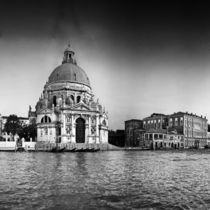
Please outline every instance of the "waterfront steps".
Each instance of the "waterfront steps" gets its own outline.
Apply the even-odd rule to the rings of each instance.
[[[78,151],[79,150],[98,150],[102,151],[113,150],[119,150],[123,149],[109,144],[105,144],[87,143],[58,143],[56,146],[56,143],[46,142],[42,141],[44,142],[39,141],[41,142],[37,142],[35,147],[35,151],[50,151],[54,148],[57,147],[60,149],[61,149],[65,148],[65,151],[69,152],[74,150]]]

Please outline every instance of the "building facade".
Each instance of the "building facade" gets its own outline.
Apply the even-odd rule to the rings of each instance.
[[[142,143],[143,139],[143,132],[144,134],[143,126],[143,122],[142,120],[132,119],[130,120],[125,121],[125,147],[140,147],[138,146],[144,143]]]
[[[171,148],[176,149],[184,148],[184,137],[183,135],[171,132],[168,132],[168,134],[166,130],[159,131],[151,130],[144,133],[144,141],[147,148],[154,149],[162,149],[166,148],[169,149]]]
[[[145,129],[144,138],[145,145],[149,148],[153,149],[170,148],[178,149],[179,148],[184,148],[183,135],[184,134],[178,133],[172,129],[170,130],[168,129],[169,125],[169,119],[170,115],[167,115],[159,113],[154,113],[151,115],[143,119],[143,126]]]
[[[141,120],[135,120],[133,123],[133,120],[125,121],[129,123],[125,123],[125,131],[127,136],[127,145],[133,146],[132,142],[138,142],[138,139],[141,139],[139,146],[143,148],[161,149],[162,148],[176,148],[174,149],[183,148],[204,148],[208,144],[207,140],[208,140],[207,136],[208,126],[206,117],[196,115],[191,113],[185,112],[179,112],[169,115],[159,114],[155,113],[148,117],[144,118],[141,122],[143,125],[143,130],[139,133],[134,131],[140,128],[137,122]]]
[[[185,148],[194,147],[199,147],[203,148],[207,143],[207,138],[208,126],[206,117],[196,115],[192,113],[184,112],[178,112],[169,116],[169,119],[168,130],[175,130],[178,134],[182,134],[184,137],[184,146]]]
[[[88,77],[84,70],[78,66],[74,57],[74,51],[68,46],[64,53],[62,64],[53,70],[46,83],[42,94],[36,105],[36,110],[35,114],[30,109],[29,111],[32,121],[36,115],[37,131],[37,142],[64,143],[108,143],[108,117],[107,113],[98,100],[95,100]]]
[[[108,140],[109,144],[116,145],[114,146],[124,147],[125,145],[125,130],[120,130],[112,131],[114,130],[109,130]]]
[[[166,128],[168,124],[168,116],[163,114],[157,113],[153,113],[152,115],[143,119],[143,128],[146,130],[154,129],[156,130],[161,129],[159,130],[163,129],[167,129]]]

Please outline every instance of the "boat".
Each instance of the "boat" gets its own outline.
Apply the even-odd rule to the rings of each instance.
[[[65,152],[75,152],[76,150],[76,148],[71,148],[73,149],[66,149]]]
[[[18,148],[14,151],[19,152],[25,152],[26,150],[22,147],[16,147]]]
[[[65,148],[66,147],[62,148],[59,148],[55,147],[51,149],[50,152],[64,152]]]
[[[75,152],[85,152],[87,150],[82,148],[80,149],[76,149]]]
[[[61,147],[63,148],[59,147],[56,143],[56,146],[51,149],[50,152],[64,152],[66,148],[67,147]]]
[[[95,152],[95,149],[93,148],[89,148],[88,147],[87,152]]]
[[[94,147],[94,152],[100,151],[100,148],[96,148],[96,150]]]

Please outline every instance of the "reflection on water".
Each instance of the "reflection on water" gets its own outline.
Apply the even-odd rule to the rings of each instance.
[[[88,209],[210,209],[210,154],[198,152],[189,152],[135,151],[120,151],[118,152],[78,153],[64,153],[60,154],[46,153],[14,153],[0,152],[0,209]]]

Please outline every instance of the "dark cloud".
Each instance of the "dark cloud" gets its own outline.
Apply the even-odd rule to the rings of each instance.
[[[17,0],[15,1],[2,1],[0,11],[0,23],[2,27],[2,34],[18,37],[29,37],[32,39],[40,39],[47,37],[53,39],[61,39],[64,37],[76,36],[82,39],[93,40],[92,37],[97,37],[97,30],[92,30],[92,28],[101,29],[107,34],[106,41],[117,46],[120,50],[125,49],[131,53],[138,51],[151,51],[155,53],[162,49],[181,46],[182,50],[189,53],[196,52],[202,53],[209,45],[209,39],[210,29],[209,25],[210,19],[210,14],[206,5],[197,2],[171,1],[121,1],[117,0],[113,1],[103,0],[99,1],[93,0],[82,1],[60,0],[51,1],[47,0],[43,1],[31,1]]]
[[[2,1],[1,4],[0,15],[5,27],[11,27],[16,18],[22,21],[25,26],[25,30],[32,24],[37,22],[42,25],[41,19],[53,19],[54,24],[53,29],[55,32],[60,30],[59,26],[63,22],[67,22],[75,27],[79,33],[83,31],[82,26],[83,22],[98,25],[102,25],[109,30],[115,30],[114,32],[120,31],[120,33],[124,32],[126,34],[130,32],[140,32],[147,29],[153,30],[157,30],[159,27],[167,29],[173,28],[178,31],[187,30],[202,30],[209,25],[209,13],[205,5],[192,3],[187,4],[180,1],[172,1],[168,2],[158,1],[117,1],[119,0],[111,1],[106,1],[102,0],[98,1],[94,0],[85,1],[59,0],[51,1],[47,0],[43,1],[38,0],[36,1],[17,0],[15,1]]]

